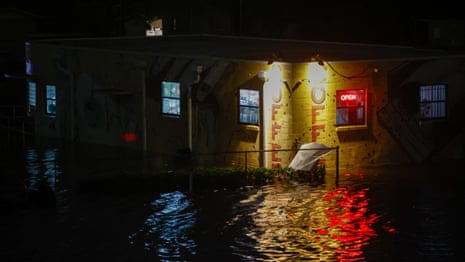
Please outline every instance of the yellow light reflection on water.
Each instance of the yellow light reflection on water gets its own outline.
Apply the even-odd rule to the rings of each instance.
[[[261,261],[276,261],[286,259],[300,260],[341,261],[361,261],[365,260],[363,249],[377,234],[372,225],[379,220],[380,215],[370,212],[369,207],[368,188],[356,189],[341,187],[331,189],[313,188],[309,186],[299,185],[295,187],[274,185],[259,190],[237,205],[237,214],[233,219],[232,224],[242,224],[246,219],[253,222],[245,225],[243,229],[245,237],[238,239],[233,247],[234,252],[243,257],[253,257]]]

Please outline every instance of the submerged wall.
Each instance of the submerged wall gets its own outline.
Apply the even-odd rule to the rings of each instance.
[[[161,167],[173,164],[170,159],[181,150],[189,148],[196,154],[215,154],[198,159],[199,163],[207,165],[220,159],[225,165],[243,167],[246,161],[249,167],[286,167],[296,152],[286,150],[298,148],[301,143],[318,142],[333,147],[339,146],[339,163],[341,168],[409,163],[414,161],[407,145],[392,134],[393,128],[379,121],[393,101],[404,101],[402,89],[409,83],[448,83],[450,119],[433,122],[421,123],[414,121],[422,134],[429,139],[434,138],[438,133],[448,139],[434,139],[431,154],[439,158],[450,156],[463,157],[463,147],[451,146],[463,137],[464,124],[457,124],[465,95],[462,89],[464,65],[463,60],[413,62],[390,61],[302,63],[279,63],[269,64],[264,61],[240,61],[211,58],[194,58],[163,56],[77,48],[61,48],[39,44],[31,49],[31,58],[34,68],[32,80],[37,83],[37,107],[30,112],[35,120],[35,129],[37,136],[47,136],[76,142],[119,147],[154,153],[154,163]],[[366,124],[356,128],[336,126],[336,91],[364,88],[367,94]],[[260,93],[260,121],[258,125],[239,124],[238,114],[238,88],[257,89]],[[161,114],[161,81],[172,81],[181,83],[181,115],[168,117]],[[57,110],[55,116],[45,114],[45,84],[57,85]],[[331,152],[325,159],[328,167],[334,167],[336,154]],[[242,152],[233,154],[218,154],[218,152]],[[248,153],[246,160],[243,151],[261,151]],[[404,68],[413,67],[406,76]],[[391,112],[390,119],[398,119]]]

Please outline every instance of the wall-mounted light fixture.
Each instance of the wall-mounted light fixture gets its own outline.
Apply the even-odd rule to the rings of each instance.
[[[313,62],[317,62],[319,64],[317,65],[324,66],[324,62],[320,55],[319,54],[315,54],[313,55],[312,55],[310,59],[312,63]]]
[[[281,52],[278,51],[277,53],[272,53],[270,57],[267,62],[267,65],[272,65],[273,63],[282,61],[282,56]]]

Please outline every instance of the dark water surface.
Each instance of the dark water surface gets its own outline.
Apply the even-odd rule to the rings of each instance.
[[[341,170],[337,184],[334,171],[329,171],[321,183],[308,183],[292,181],[275,181],[269,184],[232,186],[199,185],[193,178],[192,192],[185,181],[180,181],[178,186],[165,188],[161,185],[155,190],[110,192],[106,190],[80,191],[80,177],[136,169],[138,165],[127,159],[91,158],[83,152],[69,156],[63,148],[56,146],[22,146],[7,150],[0,162],[2,170],[0,230],[1,234],[0,259],[4,261],[227,261],[465,261],[463,242],[465,218],[464,165],[461,161],[410,167],[390,167]],[[37,195],[43,180],[51,190],[54,198],[47,198],[47,194]]]

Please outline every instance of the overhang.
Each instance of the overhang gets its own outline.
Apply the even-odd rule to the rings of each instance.
[[[432,49],[419,49],[407,46],[396,46],[350,43],[313,41],[293,40],[211,35],[167,35],[156,37],[95,38],[59,39],[36,40],[30,43],[37,45],[54,45],[61,48],[82,49],[100,49],[118,52],[129,52],[178,57],[201,57],[216,58],[232,60],[275,61],[293,63],[309,62],[318,57],[325,61],[364,61],[387,60],[411,60],[449,56],[464,56],[464,53],[452,53],[448,51]]]

